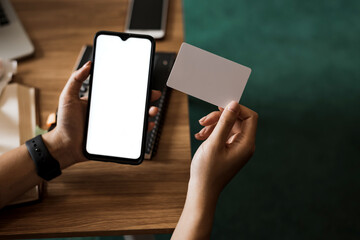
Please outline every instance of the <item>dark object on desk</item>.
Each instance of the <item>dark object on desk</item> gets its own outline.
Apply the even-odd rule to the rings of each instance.
[[[151,89],[158,90],[162,92],[160,99],[150,104],[157,107],[158,107],[159,111],[157,115],[149,120],[155,122],[155,126],[151,131],[147,133],[146,142],[145,159],[150,159],[156,152],[161,133],[162,126],[166,112],[168,100],[170,95],[171,89],[166,86],[166,82],[170,73],[176,57],[176,53],[156,52],[154,59],[154,66],[153,73],[151,81]],[[83,47],[76,62],[74,71],[80,68],[88,61],[92,59],[92,46],[87,45]],[[81,98],[88,95],[89,78],[84,81],[79,94]]]
[[[1,2],[0,4],[0,26],[7,25],[9,24],[9,20],[6,13],[5,14],[4,7],[3,9]]]
[[[165,36],[167,21],[168,10],[169,0],[154,0],[150,1],[146,0],[130,0],[128,9],[127,18],[125,26],[125,32],[129,33],[142,34],[149,35],[156,39],[160,39]]]
[[[151,159],[152,155],[156,153],[157,148],[160,138],[162,128],[167,108],[169,98],[171,93],[171,89],[166,86],[166,83],[176,58],[176,53],[163,53],[159,52],[155,54],[154,65],[154,69],[151,84],[151,89],[158,90],[162,92],[160,99],[151,104],[159,108],[158,114],[150,120],[155,122],[155,126],[147,135],[146,148],[145,155],[145,159]]]

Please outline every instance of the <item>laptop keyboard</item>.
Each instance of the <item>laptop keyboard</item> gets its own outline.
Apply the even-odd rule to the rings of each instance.
[[[1,4],[0,2],[0,27],[6,25],[10,24],[9,23],[9,21]]]

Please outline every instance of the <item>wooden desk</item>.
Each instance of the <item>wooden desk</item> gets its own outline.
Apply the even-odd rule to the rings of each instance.
[[[139,166],[120,165],[112,163],[92,162],[81,163],[64,170],[62,175],[48,184],[48,192],[42,203],[0,211],[0,238],[25,238],[137,234],[170,233],[175,227],[183,207],[189,175],[190,158],[190,146],[187,99],[184,94],[173,91],[157,155],[152,161],[146,161]],[[82,44],[92,44],[93,34],[99,30],[123,31],[128,1],[124,0],[95,0],[81,1],[69,0],[57,1],[27,0],[12,0],[14,6],[36,48],[35,56],[20,62],[16,81],[40,89],[39,101],[41,125],[44,126],[48,114],[56,110],[59,95],[71,72]],[[165,39],[157,42],[156,51],[178,51],[183,38],[182,7],[181,0],[172,0],[170,4],[167,34]]]

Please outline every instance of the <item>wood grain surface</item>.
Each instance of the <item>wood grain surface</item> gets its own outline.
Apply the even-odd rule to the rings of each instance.
[[[48,183],[48,190],[42,202],[25,206],[0,210],[0,239],[17,238],[62,237],[160,233],[169,233],[175,228],[185,200],[190,164],[190,146],[187,99],[185,95],[173,90],[157,154],[151,161],[145,161],[139,166],[133,166],[91,161],[75,165],[63,171],[61,176]],[[82,45],[92,43],[94,33],[101,30],[123,31],[128,3],[126,0],[91,0],[87,1],[73,0],[52,1],[48,0],[12,0],[13,4],[36,49],[34,56],[19,61],[19,70],[15,81],[38,89],[41,126],[44,127],[48,114],[56,110],[59,96],[70,74]],[[170,0],[167,33],[165,39],[156,42],[156,50],[177,52],[183,40],[182,0]]]

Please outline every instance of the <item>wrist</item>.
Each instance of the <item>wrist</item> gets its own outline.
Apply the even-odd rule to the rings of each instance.
[[[188,190],[184,207],[178,224],[174,232],[172,239],[210,239],[212,225],[216,207],[218,196],[217,194],[213,194],[196,181],[191,179],[188,185]]]
[[[220,194],[220,191],[216,191],[215,189],[208,186],[207,186],[200,181],[196,180],[190,178],[190,180],[188,186],[187,198],[191,198],[199,204],[200,204],[204,206],[210,206],[208,207],[216,206],[216,204]]]
[[[53,157],[55,159],[59,162],[61,170],[62,169],[64,169],[74,164],[74,162],[69,151],[63,142],[58,136],[55,130],[54,128],[54,130],[44,134],[42,136],[44,143],[48,149],[48,150]]]

